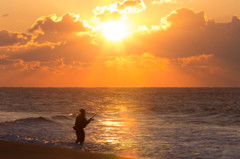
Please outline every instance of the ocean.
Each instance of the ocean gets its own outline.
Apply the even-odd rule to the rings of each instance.
[[[20,142],[41,144],[93,152],[112,154],[123,156],[134,157],[142,159],[167,159],[184,158],[209,159],[213,158],[236,159],[240,158],[240,88],[0,88],[0,139]],[[96,114],[95,119],[85,129],[86,136],[84,145],[82,146],[75,144],[76,136],[73,127],[79,109],[85,109],[87,118],[89,118]]]

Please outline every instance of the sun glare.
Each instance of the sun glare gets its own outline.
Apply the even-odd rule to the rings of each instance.
[[[115,42],[117,41],[121,41],[123,39],[127,36],[127,29],[126,24],[122,21],[110,21],[106,22],[103,22],[102,25],[102,31],[103,35],[107,40]]]

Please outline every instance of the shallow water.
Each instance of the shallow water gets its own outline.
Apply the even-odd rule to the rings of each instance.
[[[107,153],[112,153],[117,155],[151,159],[160,158],[239,158],[240,154],[240,88],[0,88],[0,139],[20,141],[23,142],[44,144],[64,147],[94,152]],[[80,108],[86,109],[88,119],[96,112],[95,121],[91,122],[85,130],[87,135],[84,147],[74,144],[75,138],[75,134],[72,128],[77,114]]]

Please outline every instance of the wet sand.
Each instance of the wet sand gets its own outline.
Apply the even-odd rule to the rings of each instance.
[[[114,155],[104,154],[94,153],[69,149],[57,147],[43,145],[31,144],[23,143],[8,141],[1,141],[0,139],[0,153],[1,159],[131,159],[129,158],[123,157],[119,157]]]

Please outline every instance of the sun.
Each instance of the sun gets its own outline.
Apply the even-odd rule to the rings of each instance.
[[[115,42],[120,41],[125,38],[126,38],[127,34],[127,28],[126,24],[122,21],[118,20],[119,21],[111,21],[103,22],[101,26],[101,30],[103,35],[107,40]]]

